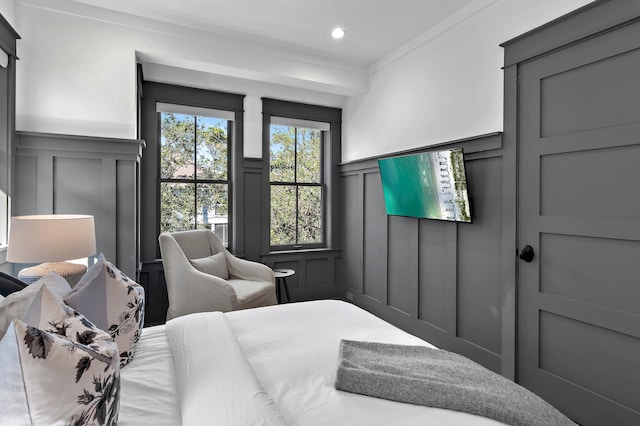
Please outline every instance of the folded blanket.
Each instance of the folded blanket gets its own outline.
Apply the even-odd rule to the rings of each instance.
[[[539,397],[515,383],[458,354],[422,346],[411,346],[341,340],[340,359],[335,385],[336,389],[401,402],[460,411],[487,417],[514,426],[576,426],[572,421]]]

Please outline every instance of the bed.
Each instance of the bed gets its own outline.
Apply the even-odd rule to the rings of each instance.
[[[119,425],[186,425],[209,424],[247,425],[270,424],[313,425],[385,425],[392,424],[415,425],[496,426],[504,423],[471,414],[404,403],[339,391],[334,388],[341,339],[348,339],[398,344],[432,346],[427,342],[402,331],[352,304],[334,300],[324,300],[289,304],[225,313],[215,312],[193,314],[175,319],[164,325],[145,328],[134,359],[121,370],[121,392]]]
[[[178,317],[161,326],[143,328],[144,295],[141,288],[102,256],[72,290],[63,277],[52,273],[0,300],[0,395],[0,424],[101,424],[140,425],[307,425],[441,425],[472,426],[519,425],[562,426],[575,424],[531,392],[461,356],[437,348],[344,301],[326,300],[294,303],[229,312],[203,312]]]

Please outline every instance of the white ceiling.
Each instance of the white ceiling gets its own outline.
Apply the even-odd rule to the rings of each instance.
[[[475,0],[106,0],[70,0],[75,2],[138,16],[249,41],[259,40],[259,42],[300,49],[350,63],[369,66],[428,30],[458,11],[471,4]],[[348,34],[340,41],[332,40],[330,32],[336,26],[342,26]]]

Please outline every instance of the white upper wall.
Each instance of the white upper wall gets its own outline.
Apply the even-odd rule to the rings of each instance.
[[[17,30],[21,37],[17,45],[19,59],[16,69],[16,130],[123,138],[136,138],[136,62],[134,40],[136,31],[122,26],[116,32],[111,24],[17,4]]]
[[[392,55],[372,67],[369,83],[369,90],[366,94],[349,98],[344,106],[342,162],[347,162],[379,155],[421,147],[503,130],[503,50],[499,44],[587,4],[591,0],[480,0],[475,3],[485,7],[453,26],[440,26],[440,33],[427,34],[428,41],[400,56]]]
[[[4,17],[14,29],[16,28],[15,15],[15,4],[13,0],[0,0],[0,11]]]
[[[151,80],[247,94],[245,154],[252,157],[261,157],[260,107],[258,99],[263,96],[330,106],[344,106],[342,160],[346,162],[501,130],[503,97],[502,50],[499,44],[586,4],[590,0],[479,0],[430,32],[374,65],[369,72],[365,69],[270,46],[263,46],[189,29],[60,0],[22,0],[16,5],[12,0],[0,0],[0,10],[22,37],[18,42],[16,125],[18,130],[134,139],[136,132],[136,60],[145,63],[145,76]]]
[[[339,64],[322,57],[310,57],[304,52],[289,52],[284,49],[227,38],[222,36],[61,0],[23,0],[15,6],[16,29],[22,38],[18,43],[16,126],[18,130],[134,139],[136,132],[136,61],[143,61],[154,81],[184,83],[185,75],[195,87],[224,90],[231,81],[234,88],[226,90],[256,97],[267,96],[312,103],[316,99],[327,106],[341,106],[346,96],[366,92],[367,68],[350,64]],[[248,151],[251,156],[261,155],[260,149],[261,141],[256,140]]]

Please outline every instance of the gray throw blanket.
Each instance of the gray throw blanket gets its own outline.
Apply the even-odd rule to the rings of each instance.
[[[341,340],[340,359],[335,385],[336,389],[391,400],[470,413],[490,418],[514,426],[576,426],[573,422],[549,404],[528,390],[464,357],[447,351],[420,346],[410,346]]]

